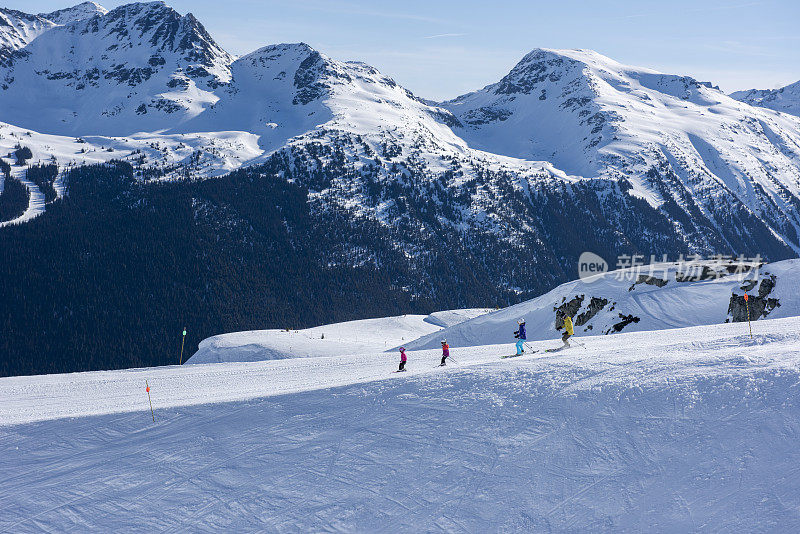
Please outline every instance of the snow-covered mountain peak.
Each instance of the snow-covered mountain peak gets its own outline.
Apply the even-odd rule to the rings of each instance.
[[[302,143],[301,137],[307,134],[312,137],[335,131],[339,134],[358,136],[377,146],[391,140],[402,154],[399,144],[410,143],[411,138],[422,135],[436,144],[449,143],[466,146],[444,123],[455,120],[449,112],[421,100],[373,67],[364,63],[334,60],[304,43],[267,45],[236,60],[231,66],[232,80],[229,86],[219,91],[220,100],[213,108],[180,128],[181,132],[215,130],[243,130],[258,133],[265,154],[282,147],[291,139]]]
[[[87,24],[84,31],[100,32],[128,43],[128,48],[132,45],[147,46],[155,52],[169,52],[182,55],[185,60],[198,63],[203,66],[213,68],[222,66],[226,69],[232,58],[213,39],[198,20],[190,13],[183,16],[162,1],[134,3],[121,6],[109,12],[103,17],[101,25]],[[228,76],[215,73],[223,78],[227,81]]]
[[[600,159],[597,148],[606,140],[614,137],[615,130],[614,123],[620,118],[603,112],[600,99],[603,94],[631,84],[624,76],[623,66],[595,52],[583,50],[564,50],[536,49],[526,55],[500,81],[442,104],[454,114],[464,126],[456,130],[470,145],[487,151],[524,159],[550,161],[569,174],[592,177],[599,173]]]
[[[305,43],[287,43],[265,46],[239,59],[232,68],[241,74],[248,70],[253,75],[262,78],[268,74],[273,75],[272,81],[288,79],[296,92],[291,103],[305,105],[322,97],[332,95],[333,87],[351,85],[360,80],[390,88],[397,88],[398,84],[368,64],[358,61],[337,61],[323,54]],[[414,98],[410,92],[403,90],[404,95]]]
[[[58,25],[63,25],[82,20],[86,20],[95,16],[101,16],[107,14],[108,10],[96,2],[87,1],[68,8],[58,10],[48,13],[38,14],[42,17]]]
[[[720,210],[719,199],[710,202],[711,191],[729,197],[727,210],[748,211],[758,217],[775,212],[775,204],[792,213],[792,222],[776,222],[791,237],[800,226],[795,204],[789,198],[800,193],[797,177],[800,167],[799,122],[792,117],[778,116],[733,100],[711,84],[686,76],[665,74],[649,69],[624,65],[592,51],[537,49],[526,55],[503,80],[443,104],[462,122],[455,131],[473,147],[518,158],[549,161],[568,174],[589,178],[598,176],[621,180],[632,186],[635,194],[655,207],[674,202],[682,206],[689,197],[709,203],[709,212]],[[740,157],[744,147],[760,147],[747,158]]]
[[[30,14],[15,10],[0,8],[0,67],[9,64],[11,57],[15,51],[21,50],[36,38],[54,27],[86,19],[107,13],[106,9],[93,2],[85,2],[72,7],[48,13]]]
[[[625,65],[595,51],[586,49],[568,49],[564,50],[537,48],[524,56],[507,75],[497,83],[483,88],[496,95],[532,94],[538,89],[544,93],[536,92],[535,96],[540,97],[547,92],[547,85],[559,84],[564,85],[570,94],[577,92],[582,89],[596,95],[603,94],[599,84],[607,84],[615,91],[629,93],[641,87],[660,92],[670,96],[687,100],[696,96],[697,90],[702,88],[719,92],[718,88],[707,82],[700,82],[691,77],[665,74],[652,69]],[[465,95],[452,101],[457,102],[470,95]]]
[[[11,122],[34,130],[72,135],[104,134],[109,135],[127,135],[139,131],[155,131],[174,126],[200,113],[217,100],[214,90],[230,81],[229,66],[233,58],[216,43],[197,19],[190,14],[182,16],[161,1],[123,5],[105,14],[55,27],[41,34],[13,57],[5,69],[0,70],[0,103],[5,102]]]
[[[15,10],[0,7],[0,66],[9,58],[14,51],[22,49],[35,38],[55,26],[56,24],[42,16],[30,14]]]
[[[302,42],[298,43],[283,43],[266,45],[241,57],[240,59],[248,58],[251,61],[271,61],[275,60],[288,61],[302,61],[310,55],[316,52],[310,45]]]
[[[800,80],[784,87],[772,90],[765,90],[753,89],[731,93],[730,96],[735,99],[751,105],[767,108],[777,111],[794,115],[800,117]]]
[[[266,46],[244,57],[238,63],[249,65],[250,69],[273,73],[276,69],[280,69],[273,79],[282,79],[288,72],[292,72],[291,80],[296,92],[292,100],[292,104],[306,104],[327,94],[333,85],[352,82],[352,78],[343,64],[332,60],[304,43],[295,43]]]
[[[588,65],[598,68],[611,64],[620,65],[611,59],[591,50],[561,50],[541,48],[537,48],[526,54],[500,82],[497,86],[497,92],[510,94],[516,92],[523,92],[533,85],[548,79],[554,82],[560,80],[562,76],[573,74],[581,74]]]

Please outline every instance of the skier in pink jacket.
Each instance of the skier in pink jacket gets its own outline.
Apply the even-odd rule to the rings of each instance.
[[[441,361],[440,366],[445,366],[446,364],[446,360],[449,356],[449,346],[447,343],[446,339],[441,340],[442,348],[442,357]]]
[[[405,347],[400,347],[400,362],[398,372],[406,371],[405,370],[405,365],[407,361],[407,357],[405,351]]]

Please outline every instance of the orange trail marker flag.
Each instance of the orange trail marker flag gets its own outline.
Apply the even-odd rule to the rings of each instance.
[[[748,323],[750,332],[751,340],[752,338],[752,328],[750,320],[749,303],[749,297],[747,293],[745,291],[744,295],[744,299],[746,304],[747,310]]]
[[[155,422],[154,414],[150,394],[150,389],[147,379],[146,382],[146,391],[148,395],[148,398],[150,405],[153,422]]]

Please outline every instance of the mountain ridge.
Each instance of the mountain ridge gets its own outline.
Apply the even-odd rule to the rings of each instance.
[[[38,15],[59,25],[63,25],[82,20],[96,16],[101,16],[107,14],[108,10],[96,2],[91,1],[88,1],[66,8],[47,13],[41,13]]]
[[[798,256],[800,119],[735,101],[708,83],[621,64],[594,52],[534,50],[497,83],[444,104],[424,100],[364,62],[336,60],[304,43],[269,45],[236,59],[220,47],[197,19],[158,2],[121,6],[105,14],[52,27],[12,54],[0,75],[0,159],[31,151],[24,164],[9,165],[9,178],[56,192],[28,222],[0,227],[0,277],[20,284],[1,299],[8,304],[0,321],[18,334],[6,342],[23,369],[40,369],[29,355],[47,353],[57,371],[66,351],[81,351],[80,368],[108,368],[122,364],[111,346],[90,346],[69,332],[94,332],[109,316],[92,302],[104,301],[126,328],[118,328],[118,346],[135,347],[141,364],[162,363],[169,318],[191,317],[204,337],[224,329],[309,327],[326,317],[347,320],[373,315],[510,304],[538,295],[574,277],[579,255],[591,250],[613,263],[618,256],[743,255],[775,261]],[[83,277],[89,256],[99,287],[69,287],[55,292],[50,281]],[[180,293],[186,272],[195,272],[190,299]],[[125,310],[146,310],[151,323],[125,317]],[[37,349],[29,344],[44,332],[53,341]],[[361,297],[356,310],[345,303],[356,290]],[[38,263],[25,259],[47,250]],[[151,296],[164,293],[173,296],[153,302]],[[47,296],[35,302],[25,292]]]
[[[138,131],[159,131],[194,116],[217,100],[213,90],[230,80],[229,66],[233,58],[217,44],[192,14],[182,16],[161,1],[123,5],[105,14],[56,26],[44,32],[14,54],[0,81],[0,101],[8,111],[5,121],[35,130],[64,135],[114,134],[129,135]]]
[[[523,225],[504,209],[510,190],[498,196],[496,178],[508,172],[514,194],[530,195],[532,189],[569,191],[576,182],[597,180],[614,198],[624,194],[641,199],[673,222],[675,236],[697,251],[739,252],[760,241],[773,255],[800,251],[800,119],[768,112],[733,100],[706,81],[623,65],[592,50],[533,49],[500,81],[447,102],[433,103],[418,97],[372,67],[360,62],[334,60],[304,43],[269,45],[236,59],[220,48],[192,14],[182,16],[162,2],[123,5],[101,16],[53,28],[31,42],[6,73],[0,101],[10,104],[7,121],[36,130],[47,128],[84,135],[86,129],[102,130],[92,141],[129,155],[144,175],[216,175],[241,165],[260,165],[276,157],[287,174],[313,174],[335,165],[342,178],[310,184],[315,202],[396,226],[398,181],[423,190],[442,178],[461,200],[441,219],[452,228],[475,228],[505,236],[520,235]],[[134,63],[99,57],[91,52],[102,44],[110,54],[118,53],[119,42],[136,54]],[[49,115],[20,104],[26,101],[57,102]],[[48,51],[68,49],[64,62],[82,66],[64,70]],[[81,109],[69,111],[73,95],[82,91],[99,98],[81,98]],[[65,42],[79,43],[89,52],[76,54]],[[320,159],[318,146],[333,147],[331,154]],[[605,211],[604,218],[619,221],[622,214]],[[366,195],[376,179],[380,191]],[[220,132],[234,139],[220,143]]]
[[[4,65],[15,51],[22,49],[40,35],[54,27],[90,18],[96,15],[102,15],[108,12],[105,8],[94,2],[87,1],[77,5],[48,13],[31,14],[16,10],[0,7],[0,66]]]
[[[728,96],[754,106],[763,107],[791,115],[800,116],[800,80],[786,86],[771,90],[769,89],[753,89],[733,92]]]

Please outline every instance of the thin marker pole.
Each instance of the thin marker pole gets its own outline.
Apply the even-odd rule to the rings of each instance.
[[[185,337],[187,333],[186,329],[184,326],[183,333],[181,349],[180,360],[179,365],[182,365],[182,357],[184,349]]]
[[[752,329],[750,317],[749,306],[749,297],[747,293],[745,291],[744,297],[745,303],[746,301],[747,312],[748,322],[751,339],[752,339]]]
[[[150,395],[150,390],[149,385],[147,379],[146,382],[146,391],[148,395],[148,399],[150,404],[151,411],[151,415],[153,420],[154,423],[155,421],[153,407],[152,408],[152,403]]]

